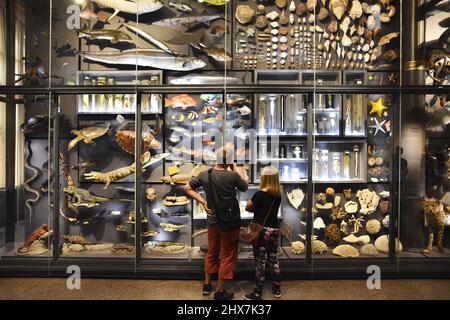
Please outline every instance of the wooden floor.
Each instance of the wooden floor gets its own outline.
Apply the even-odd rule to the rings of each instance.
[[[132,280],[112,279],[81,279],[81,290],[67,290],[66,279],[40,278],[0,278],[0,299],[50,299],[54,300],[75,299],[102,299],[163,300],[191,300],[212,299],[201,295],[201,281]],[[366,285],[366,281],[360,280],[326,280],[304,281],[287,281],[282,284],[283,299],[292,300],[315,300],[354,299],[391,300],[395,299],[418,300],[426,299],[437,300],[450,300],[450,280],[381,280],[381,290],[369,290]],[[230,288],[235,294],[235,299],[242,300],[244,295],[252,290],[253,284],[248,281],[233,282]],[[264,299],[271,299],[271,285],[267,284]]]

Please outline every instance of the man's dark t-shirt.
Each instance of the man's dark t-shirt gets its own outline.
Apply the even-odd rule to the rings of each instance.
[[[229,200],[236,197],[236,189],[242,191],[246,190],[248,185],[240,176],[237,172],[226,170],[219,170],[213,169],[211,174],[212,184],[212,188],[209,188],[208,175],[208,171],[201,172],[198,176],[192,179],[189,183],[190,186],[194,191],[202,186],[206,194],[208,206],[213,212],[215,206],[212,199],[215,199],[210,194],[210,190],[215,193],[214,196],[217,201],[225,200]],[[213,225],[219,223],[214,213],[212,215],[208,215],[208,221],[209,225]]]
[[[270,213],[264,226],[272,228],[279,228],[278,219],[277,217],[279,208],[281,203],[281,196],[274,196],[266,192],[262,191],[257,191],[253,196],[251,200],[253,204],[254,208],[254,221],[262,225],[266,216],[273,202],[273,206]]]

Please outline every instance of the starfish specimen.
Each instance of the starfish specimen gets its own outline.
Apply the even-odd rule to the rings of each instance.
[[[385,124],[387,120],[381,121],[383,122],[378,122],[378,119],[374,118],[373,119],[374,123],[375,121],[375,125],[369,127],[376,130],[375,131],[374,135],[375,137],[378,133],[380,131],[384,133],[386,133],[385,129],[383,127]]]
[[[379,117],[382,117],[383,111],[388,109],[387,107],[383,105],[383,101],[382,98],[379,98],[379,100],[375,102],[376,101],[370,101],[371,105],[372,105],[372,109],[370,112],[371,116],[373,114],[378,114]]]

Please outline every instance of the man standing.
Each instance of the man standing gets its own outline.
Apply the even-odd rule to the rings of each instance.
[[[236,189],[244,192],[248,190],[248,177],[245,169],[234,167],[234,152],[233,148],[227,146],[219,149],[216,153],[217,160],[214,168],[201,173],[190,181],[184,188],[186,194],[201,204],[208,215],[208,252],[205,261],[205,281],[203,285],[203,295],[209,295],[213,290],[211,279],[212,274],[218,273],[218,281],[216,291],[214,295],[214,300],[229,300],[233,299],[233,294],[224,289],[225,281],[233,279],[238,254],[238,250],[240,230],[240,214],[239,205],[236,196]],[[198,187],[203,187],[207,200],[203,199],[197,191]]]

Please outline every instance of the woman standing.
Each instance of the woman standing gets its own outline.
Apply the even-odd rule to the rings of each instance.
[[[262,300],[262,293],[265,280],[265,267],[268,259],[273,282],[272,291],[274,297],[281,298],[280,279],[280,268],[279,261],[277,254],[279,235],[279,227],[277,215],[281,202],[281,190],[278,170],[274,167],[265,167],[261,173],[260,191],[259,189],[247,203],[246,211],[254,213],[253,221],[263,226],[259,236],[259,241],[253,247],[254,256],[256,264],[256,273],[255,277],[256,283],[254,292],[245,296],[245,300]]]

